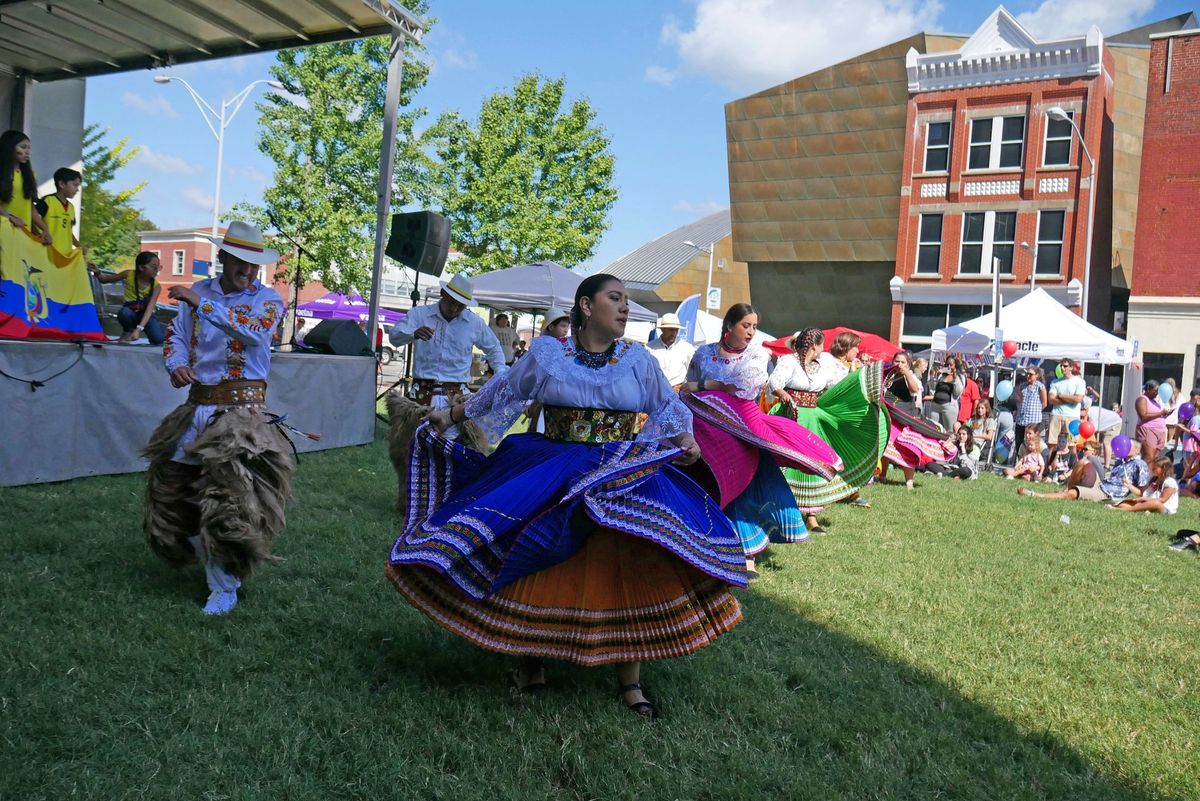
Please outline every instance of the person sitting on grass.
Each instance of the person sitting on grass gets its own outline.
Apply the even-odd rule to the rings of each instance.
[[[1050,451],[1046,458],[1046,464],[1042,480],[1051,483],[1061,483],[1065,481],[1074,469],[1079,460],[1074,447],[1069,440],[1069,435],[1064,433],[1060,435],[1056,444]]]
[[[1068,478],[1066,487],[1063,491],[1050,493],[1036,493],[1025,487],[1018,488],[1018,494],[1028,497],[1056,500],[1085,500],[1097,502],[1119,501],[1130,496],[1131,487],[1143,487],[1151,482],[1150,469],[1141,458],[1138,444],[1134,441],[1128,456],[1114,461],[1107,476],[1103,478],[1102,463],[1093,453],[1095,445],[1088,442],[1086,457],[1080,460]]]
[[[1179,485],[1174,475],[1173,459],[1167,456],[1158,456],[1150,465],[1151,481],[1143,487],[1129,486],[1131,497],[1120,501],[1110,507],[1119,511],[1139,512],[1143,511],[1170,514],[1174,514],[1178,511],[1179,497]]]
[[[1039,480],[1045,468],[1045,460],[1042,453],[1042,446],[1039,428],[1035,425],[1028,425],[1025,430],[1025,453],[1013,468],[1004,468],[1004,475],[1010,480],[1020,478],[1030,481],[1035,481]]]
[[[940,477],[952,477],[958,480],[970,480],[976,478],[978,474],[978,463],[981,453],[981,447],[974,439],[972,429],[968,426],[962,426],[956,433],[955,443],[958,450],[957,454],[949,460],[944,462],[934,462],[926,466],[925,470]]]

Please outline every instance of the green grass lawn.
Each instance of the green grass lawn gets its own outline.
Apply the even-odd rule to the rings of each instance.
[[[827,513],[829,533],[807,545],[777,546],[761,564],[763,578],[742,594],[747,619],[734,632],[692,657],[647,666],[643,679],[667,717],[647,725],[617,704],[613,671],[551,665],[549,695],[538,705],[509,689],[511,659],[474,649],[407,606],[382,573],[396,527],[393,474],[381,443],[303,457],[289,523],[276,552],[285,559],[248,583],[241,605],[226,619],[203,619],[198,611],[206,591],[199,571],[175,572],[151,556],[140,534],[141,475],[0,490],[5,556],[0,571],[0,799],[569,799],[1200,799],[1200,642],[1196,596],[1200,559],[1164,547],[1175,528],[1196,525],[1200,504],[1186,500],[1176,518],[1118,514],[1094,504],[1018,500],[1013,483],[989,477],[969,483],[924,478],[912,494],[897,486],[869,487],[870,511],[839,505]]]

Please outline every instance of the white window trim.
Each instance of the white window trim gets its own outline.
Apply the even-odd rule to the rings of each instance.
[[[1043,140],[1043,148],[1042,167],[1055,167],[1068,168],[1073,165],[1075,153],[1074,142],[1076,137],[1073,125],[1069,127],[1068,136],[1050,138],[1050,120],[1047,118]],[[1055,164],[1051,165],[1046,162],[1046,155],[1050,141],[1061,141],[1065,138],[1068,142],[1068,159],[1066,163],[1062,164]],[[1075,111],[1068,109],[1067,112],[1073,123]]]
[[[173,250],[172,271],[172,276],[181,276],[186,275],[186,250],[180,249]]]
[[[1065,245],[1066,237],[1066,209],[1044,209],[1039,211],[1037,218],[1037,228],[1035,240],[1035,253],[1039,252],[1043,244],[1056,245],[1060,246],[1060,255],[1058,269],[1055,273],[1037,273],[1037,258],[1035,254],[1033,266],[1033,274],[1039,279],[1043,278],[1052,279],[1056,277],[1062,278],[1063,272],[1063,262],[1066,251]],[[1047,240],[1043,242],[1041,238],[1041,229],[1042,215],[1048,212],[1053,213],[1061,213],[1063,217],[1062,239],[1057,241]]]
[[[963,261],[962,257],[963,247],[967,244],[977,244],[973,242],[968,243],[965,239],[966,222],[968,215],[976,212],[964,212],[962,216],[958,270],[956,277],[978,278],[992,276],[992,265],[996,215],[997,211],[1011,213],[1016,210],[1001,209],[984,211],[984,226],[981,259],[981,273],[965,273],[962,269]],[[1013,265],[1008,272],[1001,272],[1001,276],[1013,276]],[[1014,263],[1015,261],[1015,241],[1011,243],[1014,248]]]
[[[918,233],[917,246],[913,269],[913,276],[919,276],[932,277],[941,273],[941,269],[940,265],[942,252],[944,247],[945,221],[945,213],[923,213],[918,216]],[[932,242],[926,243],[921,239],[924,217],[938,216],[942,218],[942,225],[941,227],[942,235],[937,243],[939,256],[938,261],[938,269],[933,272],[924,272],[920,271],[920,256],[922,247],[932,245]]]
[[[968,167],[965,172],[977,172],[1002,170],[1021,170],[1024,166],[1024,159],[1028,129],[1028,122],[1027,115],[1009,114],[990,117],[977,117],[970,120],[968,136]],[[1020,165],[1001,167],[1000,162],[1001,145],[1014,143],[1019,140],[1003,140],[1004,119],[1018,117],[1022,117],[1022,138],[1020,139],[1022,155]],[[992,123],[991,138],[989,145],[989,162],[987,167],[970,168],[970,157],[971,149],[975,147],[982,147],[984,143],[972,143],[971,139],[975,122],[990,119]]]
[[[953,142],[953,126],[952,121],[946,120],[934,120],[925,123],[925,147],[923,155],[922,168],[921,172],[924,174],[948,174],[950,166],[950,149]],[[930,145],[930,126],[934,124],[947,124],[950,135],[949,139],[946,145]],[[928,155],[931,148],[946,150],[946,161],[947,167],[943,170],[928,170]]]

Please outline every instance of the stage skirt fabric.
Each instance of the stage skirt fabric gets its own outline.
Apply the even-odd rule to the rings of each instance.
[[[440,625],[479,646],[502,653],[560,659],[586,665],[669,658],[695,652],[738,623],[742,612],[728,588],[745,586],[744,560],[739,538],[711,497],[668,462],[680,455],[677,448],[638,442],[587,444],[554,442],[539,434],[510,434],[488,458],[441,437],[426,426],[419,429],[411,452],[407,524],[388,555],[387,575],[408,601]]]
[[[898,466],[916,469],[936,461],[946,461],[957,455],[957,449],[950,441],[950,435],[929,422],[914,416],[890,403],[886,403],[891,423],[888,443],[883,455],[885,459]]]
[[[765,549],[769,541],[802,542],[809,534],[781,471],[781,465],[830,479],[842,466],[841,457],[813,432],[786,418],[768,415],[753,401],[738,398],[723,392],[703,392],[688,395],[685,399],[694,416],[693,431],[701,450],[701,462],[690,472],[717,499],[739,534],[746,556],[753,556]]]
[[[847,498],[866,485],[873,475],[889,441],[890,423],[882,402],[882,364],[873,362],[847,376],[820,395],[815,407],[791,406],[796,421],[828,443],[841,458],[844,466],[830,479],[791,468],[784,468],[784,475],[800,509],[804,511],[818,511],[824,506]],[[771,414],[788,416],[788,408],[776,403]]]

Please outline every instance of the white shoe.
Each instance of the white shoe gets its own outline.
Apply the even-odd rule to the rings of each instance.
[[[203,614],[213,616],[226,614],[236,606],[238,599],[236,590],[230,591],[213,590],[203,610]]]

